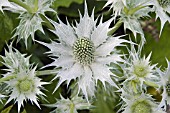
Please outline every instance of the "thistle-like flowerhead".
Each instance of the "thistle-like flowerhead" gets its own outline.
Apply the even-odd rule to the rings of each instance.
[[[149,13],[153,11],[151,7],[149,7],[147,3],[149,1],[147,0],[124,0],[125,7],[120,16],[120,17],[124,24],[124,28],[125,30],[127,29],[131,30],[135,37],[136,39],[137,33],[141,35],[143,41],[145,41],[145,39],[143,31],[140,23],[140,19],[145,17],[149,17]]]
[[[160,103],[159,108],[164,107],[166,109],[167,108],[167,104],[170,104],[170,63],[167,59],[168,67],[167,68],[163,73],[160,69],[159,71],[161,76],[160,87],[164,88],[163,89],[162,95],[162,99]]]
[[[21,106],[23,106],[23,102],[29,100],[32,102],[34,102],[39,108],[39,105],[37,101],[37,96],[40,95],[45,95],[39,90],[43,87],[41,86],[47,84],[46,82],[41,82],[41,79],[37,77],[36,76],[36,71],[35,73],[36,67],[37,66],[33,67],[33,65],[29,63],[29,57],[25,57],[25,55],[20,53],[19,51],[13,48],[12,49],[12,44],[9,46],[8,47],[9,51],[5,51],[5,56],[1,56],[3,59],[4,60],[3,64],[8,68],[6,69],[7,73],[3,75],[3,78],[12,78],[8,81],[3,81],[7,84],[9,91],[9,98],[7,102],[8,103],[12,100],[14,99],[16,104],[17,102],[18,104],[18,113],[20,110]]]
[[[34,42],[34,33],[38,30],[39,30],[44,33],[42,26],[42,22],[44,22],[40,15],[44,16],[44,18],[49,18],[44,13],[48,11],[55,12],[54,10],[50,8],[51,2],[53,1],[47,0],[26,0],[24,1],[20,1],[28,7],[30,8],[26,9],[18,5],[13,3],[15,7],[10,7],[5,9],[8,10],[9,10],[15,13],[19,13],[20,15],[19,17],[20,21],[19,25],[16,27],[15,34],[14,33],[13,38],[18,36],[18,40],[19,42],[22,38],[25,42],[26,48],[27,46],[27,41],[30,36]]]
[[[59,98],[55,104],[47,105],[49,107],[56,108],[55,110],[50,113],[78,113],[77,110],[84,110],[89,109],[93,106],[91,104],[81,97],[78,97],[76,96],[71,99],[67,98],[66,100],[64,97],[60,96],[61,97],[60,101]]]
[[[143,93],[139,95],[129,95],[129,97],[128,98],[124,97],[122,97],[124,102],[125,102],[124,107],[123,109],[125,110],[121,113],[165,113],[164,111],[160,110],[157,109],[158,105],[154,101],[150,95],[144,94]]]
[[[128,83],[128,86],[130,83],[130,87],[128,88],[133,88],[134,91],[140,88],[140,89],[142,92],[144,87],[145,89],[145,85],[154,87],[158,87],[156,83],[159,81],[158,73],[156,73],[155,68],[156,65],[151,65],[149,59],[150,61],[151,53],[146,58],[145,55],[142,59],[140,51],[136,52],[135,48],[133,46],[131,51],[129,51],[130,56],[127,60],[127,64],[125,71],[127,78],[123,83],[124,85],[124,83]]]
[[[36,96],[45,95],[39,90],[43,87],[41,86],[47,84],[46,82],[41,82],[41,79],[37,77],[36,78],[35,71],[36,67],[33,67],[35,68],[25,71],[27,70],[20,70],[20,72],[16,73],[16,77],[10,80],[5,82],[6,84],[7,82],[7,84],[11,90],[11,94],[9,95],[9,99],[7,101],[8,104],[11,100],[15,99],[14,100],[16,104],[17,102],[18,106],[18,112],[20,112],[20,109],[22,105],[23,107],[23,102],[31,101],[31,103],[35,103],[40,109],[40,107],[37,100],[38,97]]]
[[[117,54],[116,51],[115,47],[123,45],[120,43],[129,42],[121,38],[121,36],[116,37],[108,36],[107,34],[109,30],[109,26],[112,21],[113,20],[109,20],[103,23],[101,18],[99,25],[96,25],[97,21],[98,20],[94,20],[94,12],[90,17],[87,11],[87,7],[85,4],[85,11],[84,16],[80,15],[80,23],[76,22],[76,26],[72,27],[69,23],[65,24],[60,20],[59,19],[59,23],[57,23],[53,21],[51,21],[55,28],[54,32],[59,38],[60,43],[54,41],[53,40],[51,44],[40,42],[38,42],[46,46],[50,49],[49,53],[51,53],[51,56],[54,56],[54,62],[46,66],[47,67],[49,66],[62,67],[62,68],[58,73],[54,79],[59,78],[59,82],[56,87],[54,91],[65,81],[67,81],[67,85],[69,84],[71,80],[77,80],[78,87],[79,91],[82,91],[86,98],[87,99],[89,94],[89,96],[93,96],[94,94],[95,89],[95,85],[97,85],[97,80],[101,81],[105,88],[105,81],[114,86],[116,86],[116,85],[112,80],[111,76],[115,76],[109,69],[109,68],[106,64],[122,62],[125,61],[121,58],[122,54]],[[114,51],[113,55],[111,52]],[[55,58],[58,57],[57,59]]]

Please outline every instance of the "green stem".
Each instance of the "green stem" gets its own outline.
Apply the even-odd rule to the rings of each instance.
[[[38,76],[45,75],[54,74],[58,73],[58,70],[60,69],[55,69],[53,70],[46,70],[40,71],[36,71],[36,75]]]
[[[110,35],[114,34],[117,29],[123,24],[122,20],[121,19],[114,25],[113,29],[112,27],[111,29],[108,33],[108,35]]]
[[[71,103],[70,106],[70,113],[74,113],[74,107],[75,107],[74,103]]]
[[[6,81],[7,81],[16,77],[16,75],[12,75],[10,76],[1,78],[0,81],[0,83]]]
[[[38,9],[38,0],[35,0],[34,3],[34,11],[36,12]]]
[[[156,83],[148,81],[144,81],[145,84],[149,86],[158,88],[159,87]]]
[[[30,13],[33,13],[33,11],[31,7],[30,7],[26,4],[19,0],[8,0],[11,2],[15,2],[13,3],[17,4],[25,9]]]
[[[131,83],[133,88],[133,90],[135,93],[139,93],[138,92],[136,88],[136,84],[133,80]]]
[[[137,11],[145,7],[147,6],[145,6],[139,5],[139,6],[132,9],[128,11],[128,15],[132,15]]]
[[[56,30],[55,29],[51,23],[49,21],[44,15],[40,14],[40,16],[44,22],[43,21],[43,25],[44,25],[50,29],[52,30]]]

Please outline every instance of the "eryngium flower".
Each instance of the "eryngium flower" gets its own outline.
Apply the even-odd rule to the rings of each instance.
[[[66,99],[61,96],[61,99],[56,101],[58,102],[54,103],[56,104],[46,105],[49,107],[55,108],[53,107],[57,108],[50,113],[78,113],[77,110],[82,110],[89,109],[91,106],[92,108],[91,104],[84,99],[80,97],[78,97],[76,96],[71,99],[66,98],[68,99]]]
[[[163,72],[159,70],[159,71],[161,75],[161,79],[160,84],[163,88],[162,99],[160,103],[159,108],[160,108],[164,106],[165,110],[167,108],[167,104],[170,104],[170,63],[168,60],[167,63],[168,61],[168,66],[165,72]]]
[[[5,84],[6,82],[11,90],[11,95],[10,93],[9,98],[6,103],[10,103],[9,102],[14,99],[16,104],[17,101],[18,107],[18,112],[20,112],[21,105],[22,107],[23,105],[24,100],[26,103],[28,100],[32,102],[30,103],[35,103],[40,109],[40,107],[37,100],[38,97],[36,96],[45,95],[39,90],[43,87],[41,86],[47,84],[46,82],[41,82],[41,79],[35,76],[35,71],[36,67],[33,67],[35,68],[25,71],[27,70],[20,70],[20,72],[16,74],[16,77],[15,78],[5,82]],[[3,77],[11,76],[12,75],[8,74]]]
[[[42,22],[44,22],[41,17],[40,15],[44,16],[44,18],[48,18],[45,14],[45,12],[49,11],[54,12],[54,10],[50,8],[51,2],[53,1],[47,0],[38,0],[38,4],[36,5],[34,0],[27,0],[23,1],[20,2],[22,2],[32,9],[32,12],[30,12],[22,7],[16,4],[13,5],[16,7],[10,7],[5,9],[8,10],[9,10],[15,13],[19,13],[20,15],[19,17],[20,21],[19,25],[16,28],[15,35],[14,33],[13,38],[17,36],[18,36],[18,40],[19,42],[22,38],[25,42],[26,48],[27,46],[27,41],[30,35],[32,39],[34,42],[34,33],[38,30],[39,30],[44,33],[42,26]]]
[[[20,110],[21,106],[22,106],[24,101],[30,100],[33,104],[33,102],[39,107],[40,107],[37,101],[37,96],[40,95],[45,95],[39,90],[43,87],[41,86],[47,84],[46,82],[42,82],[40,81],[41,79],[37,77],[36,78],[36,73],[35,71],[36,67],[33,67],[33,65],[29,63],[29,57],[25,57],[25,55],[20,53],[18,50],[14,49],[16,51],[13,51],[12,44],[9,47],[8,45],[9,52],[7,51],[5,51],[5,56],[0,56],[2,57],[4,61],[3,64],[9,69],[4,69],[8,72],[2,76],[5,78],[11,77],[12,78],[8,81],[5,81],[6,85],[7,84],[9,92],[10,93],[9,98],[7,102],[8,104],[13,98],[18,104],[18,113]]]
[[[154,87],[158,87],[157,82],[158,84],[159,79],[158,72],[157,74],[155,68],[156,64],[152,65],[151,66],[149,59],[150,61],[151,53],[146,57],[144,56],[142,59],[140,50],[136,51],[133,46],[131,51],[129,51],[130,56],[127,60],[128,63],[127,64],[124,68],[125,68],[125,73],[127,77],[127,78],[123,83],[124,86],[127,83],[131,84],[130,85],[129,89],[130,88],[132,88],[134,91],[140,89],[138,90],[143,91],[143,88],[147,88],[146,87],[145,85]]]
[[[129,98],[123,97],[123,101],[125,102],[124,109],[125,110],[121,113],[165,113],[164,111],[160,110],[158,110],[158,106],[151,97],[150,95],[142,94],[140,95],[129,95]]]
[[[112,81],[111,76],[115,76],[109,69],[109,67],[105,64],[108,64],[112,62],[115,63],[121,62],[125,61],[121,58],[122,55],[116,53],[115,47],[123,45],[120,43],[129,42],[123,39],[120,39],[120,36],[116,37],[108,36],[107,34],[109,30],[109,26],[112,20],[109,20],[103,23],[101,18],[100,22],[98,26],[96,24],[97,20],[94,20],[94,13],[92,13],[91,18],[88,14],[87,6],[85,4],[85,9],[84,18],[80,13],[80,21],[78,24],[76,21],[76,26],[72,27],[71,27],[69,23],[65,24],[60,20],[58,24],[57,22],[51,21],[54,26],[56,30],[53,31],[59,38],[60,43],[54,41],[53,40],[51,44],[40,42],[38,42],[46,46],[50,49],[49,53],[51,53],[51,56],[57,57],[59,58],[54,58],[54,62],[46,66],[47,67],[49,66],[62,67],[62,68],[58,73],[54,79],[59,78],[59,81],[54,91],[56,91],[59,86],[65,81],[67,81],[67,85],[69,84],[71,80],[78,80],[78,91],[82,91],[86,98],[87,99],[89,93],[89,96],[93,96],[94,94],[95,89],[95,85],[97,85],[97,81],[100,80],[105,87],[105,82],[107,82],[112,85],[115,86],[117,85]],[[111,52],[114,51],[112,55]]]

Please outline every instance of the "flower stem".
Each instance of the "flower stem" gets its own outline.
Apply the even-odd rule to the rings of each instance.
[[[38,0],[35,0],[34,3],[34,11],[36,12],[38,9]]]
[[[147,81],[144,81],[145,84],[149,86],[158,88],[159,87],[156,83]]]
[[[7,81],[16,77],[16,75],[12,75],[10,76],[4,77],[0,79],[0,83],[6,81]]]
[[[108,35],[111,35],[115,33],[115,32],[122,24],[123,23],[121,19],[114,25],[113,29],[112,27],[111,29],[108,33]]]
[[[42,24],[49,28],[49,29],[54,30],[56,29],[53,27],[53,26],[49,21],[44,15],[40,14],[40,16],[44,22]]]
[[[40,71],[36,71],[36,75],[38,76],[45,75],[54,74],[58,73],[58,70],[60,69],[55,69],[53,70],[46,70]]]
[[[26,4],[19,0],[10,0],[8,1],[13,2],[18,5],[22,7],[28,11],[29,13],[33,13],[33,11],[31,7],[30,7]]]
[[[128,15],[132,15],[137,11],[147,6],[138,5],[140,6],[133,8],[132,9],[128,11]]]
[[[138,92],[136,88],[136,84],[133,80],[131,83],[133,88],[133,90],[135,93],[139,93]]]
[[[74,107],[75,107],[74,103],[71,103],[70,106],[70,113],[74,113]]]

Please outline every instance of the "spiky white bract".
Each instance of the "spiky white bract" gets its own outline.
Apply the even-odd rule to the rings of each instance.
[[[122,19],[122,20],[124,24],[124,28],[125,30],[128,29],[132,31],[135,37],[135,39],[138,32],[142,37],[142,38],[145,42],[144,35],[142,28],[140,24],[140,19],[145,17],[149,17],[149,12],[152,12],[153,11],[152,8],[149,7],[147,3],[149,1],[147,0],[127,0],[124,2],[125,6],[125,7],[120,16],[121,16],[120,19]]]
[[[111,76],[116,76],[110,71],[108,66],[105,64],[110,64],[111,62],[116,63],[125,61],[121,58],[122,54],[117,54],[116,51],[115,47],[120,46],[122,46],[124,42],[130,42],[123,39],[122,40],[120,35],[116,37],[108,36],[107,34],[109,30],[109,26],[112,21],[113,20],[109,20],[103,23],[102,22],[102,18],[100,21],[98,26],[96,25],[97,21],[98,20],[94,20],[94,13],[93,11],[91,16],[89,16],[87,7],[85,4],[85,9],[84,16],[80,15],[80,23],[76,22],[76,26],[72,27],[69,23],[65,24],[60,20],[59,19],[59,23],[52,21],[51,22],[54,26],[56,30],[52,31],[59,37],[60,44],[54,41],[53,40],[51,44],[40,42],[38,42],[46,46],[51,50],[48,52],[52,54],[49,56],[59,57],[57,58],[52,58],[56,61],[44,67],[53,66],[58,67],[62,67],[62,68],[58,73],[54,79],[59,78],[59,81],[54,91],[56,91],[61,84],[65,81],[67,81],[67,85],[69,85],[70,81],[73,80],[77,80],[78,87],[79,91],[78,92],[82,91],[82,92],[85,96],[88,100],[88,96],[92,96],[94,95],[95,87],[97,84],[97,80],[101,81],[105,88],[105,82],[107,82],[111,85],[117,87],[115,83],[112,80]],[[113,55],[111,52],[114,51]]]
[[[6,96],[7,98],[7,94],[10,93],[8,91],[5,83],[1,83],[0,86],[0,102],[3,103],[2,99],[3,100]]]
[[[19,42],[22,38],[25,42],[26,48],[27,46],[27,41],[30,35],[32,39],[34,42],[34,33],[38,30],[39,30],[44,33],[42,26],[42,22],[44,22],[41,17],[40,15],[45,16],[43,17],[48,18],[45,14],[45,12],[49,11],[51,12],[55,12],[54,10],[50,8],[51,2],[53,1],[45,0],[38,0],[38,4],[36,6],[35,2],[34,4],[35,0],[26,0],[23,2],[24,1],[20,1],[22,2],[32,9],[34,11],[30,12],[22,7],[18,6],[20,5],[14,4],[16,7],[6,8],[6,10],[9,10],[15,13],[19,13],[20,15],[19,17],[20,21],[19,25],[16,28],[15,35],[14,33],[13,38],[17,36],[18,36],[18,40]]]
[[[6,97],[5,95],[1,94],[0,95],[0,102],[3,103],[2,100],[2,99]]]
[[[150,0],[149,5],[153,5],[155,9],[154,10],[156,14],[156,19],[159,18],[161,22],[161,26],[160,35],[164,26],[167,21],[170,22],[170,18],[168,14],[167,13],[167,12],[170,13],[170,1],[168,0]]]
[[[64,97],[60,96],[61,97],[60,101],[59,98],[55,104],[47,105],[48,107],[57,108],[51,112],[49,113],[71,113],[72,110],[72,113],[78,113],[77,110],[82,110],[89,109],[93,106],[91,104],[81,97],[76,96],[71,99],[67,98],[66,100]]]
[[[11,7],[13,5],[7,0],[0,0],[0,11],[3,12],[2,6],[3,8],[4,6],[7,7]]]
[[[106,2],[105,7],[111,4],[111,6],[109,7],[113,8],[113,9],[115,20],[117,16],[121,17],[119,18],[124,24],[124,28],[125,30],[128,29],[132,31],[135,37],[135,39],[138,32],[141,36],[143,40],[144,43],[145,41],[145,39],[144,34],[142,28],[140,24],[140,18],[147,17],[150,15],[148,13],[153,11],[153,9],[149,7],[148,2],[148,0],[107,0],[107,4]]]
[[[161,102],[160,103],[159,108],[164,107],[166,109],[167,108],[167,104],[170,104],[170,63],[168,60],[167,63],[168,61],[168,66],[166,70],[163,72],[159,70],[161,77],[160,86],[163,87],[162,98]]]
[[[10,93],[9,98],[6,103],[6,104],[10,102],[10,101],[14,99],[16,101],[14,102],[18,104],[18,112],[20,112],[20,109],[22,105],[23,107],[23,102],[31,101],[31,103],[35,103],[40,109],[40,107],[37,100],[38,97],[37,96],[43,95],[45,96],[45,94],[44,94],[39,90],[43,87],[41,86],[47,84],[46,82],[41,82],[41,79],[35,76],[36,75],[35,71],[36,67],[32,68],[34,69],[26,70],[20,70],[20,72],[16,74],[16,77],[15,78],[5,82],[5,84],[6,82],[11,90],[11,95]]]
[[[2,64],[3,63],[7,68],[8,69],[3,69],[9,72],[10,73],[16,73],[20,72],[20,69],[25,70],[29,69],[31,65],[30,66],[29,60],[30,56],[26,57],[26,54],[22,54],[16,49],[12,47],[12,43],[11,45],[8,45],[8,50],[9,51],[5,50],[5,56],[1,56],[3,60]]]
[[[122,98],[125,103],[123,106],[125,107],[123,109],[125,110],[121,113],[165,113],[165,111],[159,110],[158,109],[158,105],[154,101],[151,96],[143,93],[139,95],[130,95],[126,94],[128,95],[128,99],[127,97],[122,97]]]
[[[127,63],[128,61],[126,68],[125,66],[125,71],[127,79],[123,82],[123,84],[127,83],[129,83],[127,84],[131,86],[128,88],[132,88],[134,91],[135,93],[135,90],[140,89],[143,93],[143,89],[147,88],[145,87],[147,86],[158,87],[157,84],[159,80],[159,76],[158,75],[160,74],[156,73],[155,68],[156,64],[152,65],[151,66],[149,59],[150,61],[151,53],[146,57],[144,55],[143,59],[141,56],[141,52],[140,51],[136,51],[133,46],[132,48],[133,49],[129,51],[130,56],[129,57],[127,60]]]
[[[111,4],[110,9],[113,8],[114,19],[115,18],[117,18],[115,17],[120,16],[121,12],[125,6],[124,4],[124,0],[107,0],[107,2],[104,7],[105,7]]]

